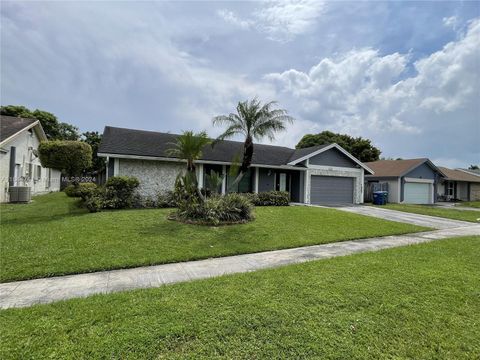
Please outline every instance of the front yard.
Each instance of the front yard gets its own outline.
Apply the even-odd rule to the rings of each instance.
[[[281,268],[174,285],[153,289],[103,295],[22,309],[0,311],[2,333],[0,359],[74,358],[137,359],[232,358],[236,359],[273,358],[372,359],[376,358],[407,359],[477,359],[480,352],[478,315],[480,311],[480,269],[479,265],[480,236],[437,241],[430,243],[288,266]]]
[[[91,213],[77,206],[79,200],[67,197],[63,192],[35,197],[34,202],[26,205],[1,204],[1,251],[0,278],[2,282],[25,279],[174,262],[319,244],[355,239],[420,231],[426,228],[347,213],[332,209],[305,207],[256,207],[256,220],[252,223],[214,228],[183,224],[166,220],[169,209],[126,210]]]
[[[434,216],[457,220],[467,221],[471,222],[480,223],[480,212],[473,210],[472,211],[466,210],[460,210],[452,208],[443,208],[439,206],[425,205],[401,204],[387,204],[378,207],[418,214]]]
[[[476,208],[480,208],[480,201],[472,201],[468,202],[462,202],[457,204],[457,206],[468,207]]]

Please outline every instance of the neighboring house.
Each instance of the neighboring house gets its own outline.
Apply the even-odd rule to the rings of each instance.
[[[388,202],[393,203],[430,204],[436,202],[437,187],[443,174],[430,160],[426,158],[420,159],[396,160],[382,160],[364,163],[374,171],[375,175],[366,175],[366,186],[370,187],[374,184],[389,184],[386,186],[388,193]]]
[[[469,173],[473,175],[480,176],[480,169],[467,169],[457,168],[459,169],[455,169],[457,170]]]
[[[480,200],[480,175],[475,175],[460,169],[454,170],[448,168],[440,167],[438,168],[446,175],[438,185],[437,190],[438,197],[448,201],[452,200],[471,201]]]
[[[229,169],[234,159],[243,153],[243,143],[234,141],[221,141],[213,147],[209,145],[204,148],[202,156],[196,163],[197,173],[200,187],[208,187],[206,175],[213,171],[224,175],[220,192],[225,193],[230,191],[243,192],[263,192],[275,190],[288,191],[292,202],[322,204],[363,203],[363,193],[364,173],[373,174],[371,170],[337,144],[324,145],[303,149],[294,149],[278,146],[255,144],[252,165],[248,172],[234,189],[230,189],[233,180],[229,174]],[[164,133],[118,128],[106,126],[97,155],[107,159],[106,176],[128,175],[137,177],[140,181],[139,191],[143,196],[153,198],[160,192],[173,190],[176,177],[185,170],[185,164],[183,160],[169,156],[166,151],[172,147],[179,135]]]
[[[31,188],[31,194],[33,195],[45,193],[53,191],[59,191],[60,187],[60,171],[42,167],[39,160],[36,152],[41,141],[46,141],[47,139],[39,121],[34,119],[28,119],[6,116],[1,115],[0,118],[0,171],[1,175],[0,192],[0,202],[9,202],[8,190],[10,186],[27,186]]]

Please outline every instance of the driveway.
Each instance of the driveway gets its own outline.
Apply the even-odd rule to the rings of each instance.
[[[336,209],[343,211],[370,216],[393,221],[406,223],[438,229],[447,229],[470,226],[474,225],[474,223],[463,221],[430,216],[410,213],[370,206],[363,206],[353,206],[339,207]]]

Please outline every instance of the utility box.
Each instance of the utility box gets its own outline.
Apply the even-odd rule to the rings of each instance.
[[[27,203],[31,201],[31,188],[27,186],[11,186],[9,189],[9,202],[12,203]]]

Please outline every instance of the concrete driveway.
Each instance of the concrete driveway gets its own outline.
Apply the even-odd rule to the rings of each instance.
[[[398,222],[406,223],[438,229],[446,229],[470,226],[474,225],[474,223],[437,217],[404,212],[371,206],[352,206],[338,207],[337,210],[345,211],[358,214],[365,215]]]

